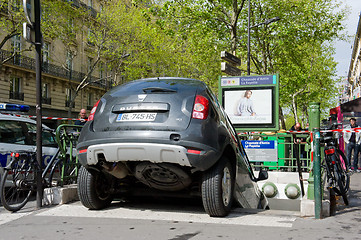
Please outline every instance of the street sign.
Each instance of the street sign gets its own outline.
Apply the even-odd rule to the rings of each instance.
[[[253,75],[251,76],[229,77],[225,77],[221,78],[221,86],[233,86],[237,85],[242,86],[255,85],[253,86],[260,85],[272,85],[277,84],[277,76],[275,75]]]
[[[272,140],[270,141],[266,141],[246,140],[248,141],[243,140],[242,142],[241,140],[243,147],[244,147],[250,162],[262,162],[266,161],[271,162],[277,162],[278,160],[278,152],[277,141]]]
[[[242,75],[242,71],[239,69],[225,62],[221,62],[221,71],[229,75],[233,76],[237,76]]]
[[[232,64],[237,65],[241,65],[241,59],[240,59],[237,57],[225,51],[222,51],[221,54],[221,59],[226,61]]]

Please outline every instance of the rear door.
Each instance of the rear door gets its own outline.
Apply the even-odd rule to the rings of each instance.
[[[0,120],[0,161],[1,167],[5,167],[9,163],[10,159],[10,153],[17,151],[34,151],[36,147],[36,143],[35,134],[36,126],[35,124],[22,121],[12,121],[8,119],[6,120]],[[57,145],[54,137],[51,132],[44,129],[42,133],[43,147],[42,151],[43,155],[44,164],[46,165],[57,150]]]
[[[197,91],[200,86],[199,81],[166,79],[168,80],[149,80],[137,81],[118,87],[102,98],[99,109],[94,118],[94,131],[138,130],[152,130],[179,131],[187,128],[190,122],[194,101]]]

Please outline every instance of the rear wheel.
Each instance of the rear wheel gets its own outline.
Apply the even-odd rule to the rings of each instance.
[[[346,173],[344,168],[341,166],[339,161],[336,161],[334,169],[335,170],[334,174],[337,185],[337,189],[336,192],[340,195],[341,195],[345,204],[347,205],[349,204],[347,195],[350,178],[350,176]]]
[[[202,197],[203,205],[205,210],[210,216],[215,217],[222,217],[228,215],[232,205],[233,200],[234,180],[234,170],[230,162],[227,157],[222,157],[218,163],[209,170],[203,174],[202,185]]]
[[[345,191],[348,192],[350,183],[350,175],[349,173],[351,169],[349,169],[346,158],[345,154],[341,151],[342,150],[337,149],[337,152],[340,160],[343,159],[345,168],[344,168],[340,161],[338,166],[340,170],[342,176],[344,176],[345,181]]]
[[[11,169],[5,170],[3,175],[1,179],[0,188],[1,193],[0,196],[1,202],[5,208],[9,211],[15,212],[21,209],[28,202],[31,195],[34,190],[35,192],[35,181],[34,172],[31,166],[28,161],[24,160],[20,160],[12,162]]]
[[[110,192],[110,188],[111,184],[108,180],[103,173],[95,171],[89,171],[82,166],[79,171],[78,176],[78,195],[81,202],[84,206],[90,209],[102,209],[108,207],[112,203],[113,197]]]

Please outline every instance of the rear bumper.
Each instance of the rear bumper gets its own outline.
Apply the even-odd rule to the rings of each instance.
[[[187,142],[187,145],[178,145],[153,142],[106,142],[91,144],[87,146],[78,143],[78,159],[81,164],[86,167],[89,165],[96,165],[102,157],[108,162],[118,162],[122,161],[125,162],[130,161],[135,162],[148,161],[156,163],[171,163],[192,168],[192,171],[204,171],[210,168],[217,162],[221,155],[221,152],[215,149],[203,144]],[[189,147],[186,146],[195,146],[190,148],[192,149],[196,148],[202,151],[198,154],[188,152]]]
[[[89,146],[86,153],[80,153],[79,155],[80,163],[88,165],[94,165],[98,163],[100,158],[104,155],[106,162],[133,161],[149,161],[155,163],[160,163],[164,162],[177,164],[183,166],[191,166],[190,162],[187,156],[187,150],[185,147],[174,145],[161,144],[149,143],[109,143],[105,144],[100,144]]]

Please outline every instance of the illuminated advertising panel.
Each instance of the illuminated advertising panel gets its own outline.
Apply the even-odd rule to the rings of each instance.
[[[220,100],[224,109],[234,126],[240,130],[242,129],[247,130],[263,130],[267,129],[272,130],[278,130],[278,84],[278,75],[267,75],[265,76],[230,77],[220,79]]]

